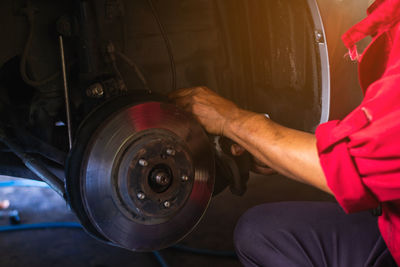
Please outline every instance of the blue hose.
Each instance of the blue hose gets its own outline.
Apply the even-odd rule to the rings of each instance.
[[[50,223],[45,223],[25,224],[16,225],[4,226],[0,226],[0,232],[7,232],[20,231],[29,230],[44,229],[65,228],[75,228],[82,229],[82,227],[79,223],[73,222],[52,222]]]
[[[50,229],[63,228],[82,229],[82,227],[79,223],[73,222],[46,222],[46,223],[24,224],[20,225],[0,226],[0,232],[5,232],[22,231],[29,230]],[[158,251],[153,251],[153,254],[159,263],[161,267],[169,267],[165,260]]]
[[[157,260],[160,265],[160,266],[165,267],[169,267],[169,266],[165,260],[161,255],[159,251],[153,251],[153,255],[155,256]]]
[[[22,179],[20,180],[14,180],[4,181],[0,181],[0,187],[33,187],[46,188],[50,188],[50,186],[45,183],[45,182],[33,180],[26,179]]]

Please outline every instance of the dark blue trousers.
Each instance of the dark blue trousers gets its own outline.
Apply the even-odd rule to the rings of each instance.
[[[260,205],[251,209],[244,214],[236,226],[234,240],[237,254],[244,266],[285,267],[299,266],[330,267],[388,267],[397,266],[390,254],[379,232],[377,224],[377,218],[368,212],[347,215],[337,204],[321,202],[285,202]]]

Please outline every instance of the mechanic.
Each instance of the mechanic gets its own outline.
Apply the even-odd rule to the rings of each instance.
[[[237,253],[244,266],[338,266],[342,267],[373,266],[390,267],[400,263],[400,0],[377,0],[368,8],[368,16],[343,35],[343,41],[349,49],[350,58],[359,60],[360,82],[364,92],[364,101],[343,120],[330,121],[319,126],[315,135],[283,127],[263,115],[244,110],[205,87],[178,90],[170,94],[170,98],[179,106],[192,113],[209,133],[226,136],[248,151],[257,159],[287,177],[309,184],[335,196],[339,204],[310,202],[291,202],[260,205],[249,210],[239,221],[236,227],[234,240]],[[356,43],[368,35],[374,37],[368,48],[359,57]],[[374,217],[370,211],[379,208],[381,214]],[[233,147],[233,154],[240,154],[240,147]]]

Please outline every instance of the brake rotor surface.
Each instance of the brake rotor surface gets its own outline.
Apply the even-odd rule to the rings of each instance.
[[[214,158],[207,135],[198,123],[191,117],[171,105],[160,102],[145,102],[126,107],[108,116],[93,132],[85,148],[80,165],[79,186],[79,197],[75,196],[82,204],[85,214],[90,225],[86,224],[87,230],[99,238],[128,249],[138,251],[148,251],[167,247],[178,241],[191,231],[201,218],[207,207],[213,192],[214,178]]]

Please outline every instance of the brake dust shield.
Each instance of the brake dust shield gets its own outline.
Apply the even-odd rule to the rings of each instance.
[[[189,115],[179,110],[172,105],[157,101],[144,101],[126,106],[117,111],[111,112],[118,104],[109,104],[102,108],[107,112],[94,112],[81,126],[67,165],[67,191],[71,206],[88,232],[99,239],[130,250],[139,251],[146,251],[162,249],[179,241],[192,230],[202,217],[212,196],[214,181],[214,158],[212,149],[207,135],[198,123]]]

